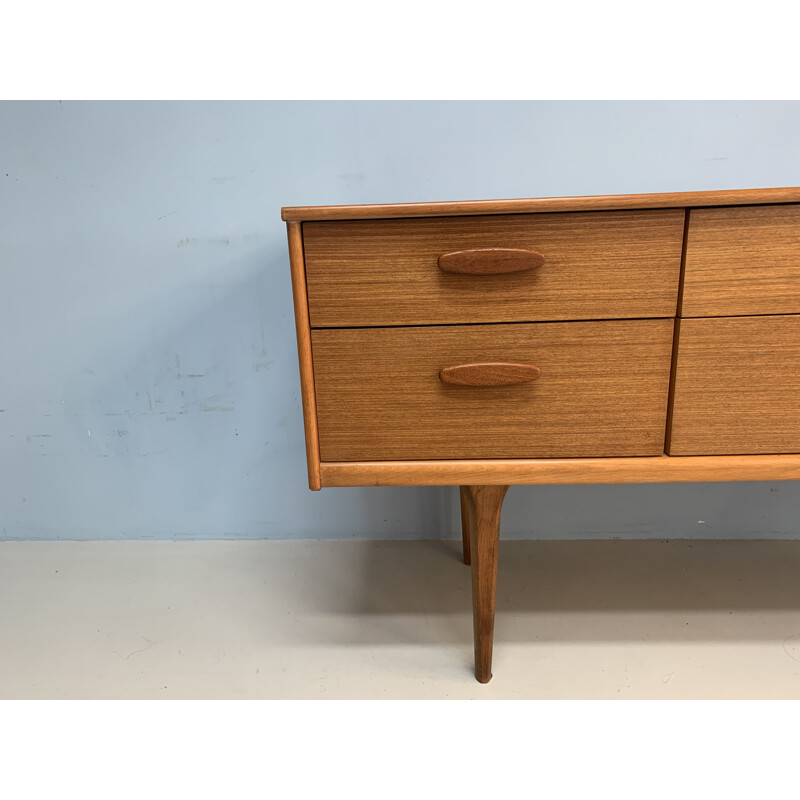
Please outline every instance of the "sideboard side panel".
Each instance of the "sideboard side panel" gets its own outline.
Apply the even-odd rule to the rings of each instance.
[[[297,340],[308,471],[309,488],[316,491],[321,488],[319,444],[316,401],[306,281],[301,222],[287,222],[287,228]]]

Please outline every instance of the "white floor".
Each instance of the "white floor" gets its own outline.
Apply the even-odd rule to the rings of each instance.
[[[0,698],[800,698],[800,541],[670,541],[501,542],[493,681],[482,686],[473,679],[470,572],[460,561],[460,542],[219,542],[114,542],[0,543]]]

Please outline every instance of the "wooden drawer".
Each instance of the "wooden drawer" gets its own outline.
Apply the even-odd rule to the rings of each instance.
[[[800,453],[800,316],[761,316],[732,318],[686,319],[680,320],[671,426],[668,448],[669,455],[705,455],[787,453]]]
[[[512,458],[658,455],[663,453],[673,320],[621,320],[593,322],[322,330],[312,332],[321,461]],[[518,385],[484,387],[443,384],[438,373],[444,368],[477,362],[517,362],[536,365],[542,370],[538,379]]]
[[[659,317],[675,316],[685,213],[680,209],[487,216],[418,219],[305,222],[303,234],[311,327],[332,327]],[[488,248],[534,249],[543,255],[545,263],[528,271],[487,276],[446,273],[437,264],[442,254]]]
[[[683,294],[680,315],[686,317],[800,313],[800,204],[785,205],[698,209],[690,211],[689,220]]]

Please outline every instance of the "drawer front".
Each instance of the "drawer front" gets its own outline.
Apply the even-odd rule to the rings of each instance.
[[[788,453],[800,453],[800,316],[761,316],[711,319],[685,319],[680,321],[671,426],[668,448],[669,455],[706,455]]]
[[[320,330],[312,332],[321,461],[570,457],[659,455],[663,454],[673,321],[660,319],[534,324]],[[489,362],[511,362],[540,368],[538,378],[514,385],[480,386],[442,382],[439,372],[455,366]],[[469,381],[473,373],[452,370],[446,375]]]
[[[685,213],[681,209],[574,213],[419,219],[318,222],[303,223],[304,246],[311,327],[332,327],[659,317],[675,316]],[[450,253],[498,248],[535,251],[543,256],[543,263],[522,272],[488,275],[445,272],[439,265],[440,257]]]
[[[689,217],[683,294],[680,315],[689,317],[800,313],[800,205],[788,205],[703,209],[691,210]]]

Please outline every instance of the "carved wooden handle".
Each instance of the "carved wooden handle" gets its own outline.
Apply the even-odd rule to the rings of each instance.
[[[544,254],[535,250],[500,248],[485,248],[459,251],[443,254],[438,259],[438,266],[443,272],[473,275],[493,275],[526,271],[541,266],[544,262]]]
[[[529,382],[538,378],[540,374],[540,367],[529,364],[496,362],[467,364],[447,367],[440,370],[439,377],[442,382],[455,385],[489,387],[511,385]]]

